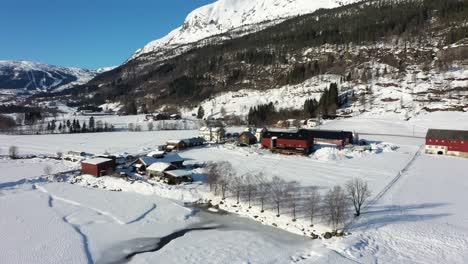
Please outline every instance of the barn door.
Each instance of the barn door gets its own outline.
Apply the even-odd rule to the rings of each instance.
[[[271,148],[273,149],[277,147],[277,137],[272,137],[271,140]]]

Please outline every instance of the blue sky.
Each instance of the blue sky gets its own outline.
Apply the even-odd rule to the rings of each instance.
[[[125,60],[136,50],[150,41],[163,36],[181,24],[188,13],[198,7],[215,1],[212,0],[47,0],[1,0],[0,17],[0,60],[28,60],[63,66],[72,66],[93,69],[101,67],[119,65]]]

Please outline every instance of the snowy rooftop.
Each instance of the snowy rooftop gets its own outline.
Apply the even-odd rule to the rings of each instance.
[[[165,172],[168,176],[169,175],[175,177],[181,177],[192,176],[192,173],[190,171],[182,170],[173,170]]]
[[[140,159],[140,160],[143,164],[147,166],[152,164],[158,161],[158,160],[152,157],[143,157],[141,158]]]
[[[147,154],[148,157],[160,156],[164,156],[165,152],[163,151],[153,151]]]
[[[163,172],[170,168],[172,165],[170,163],[160,162],[156,162],[158,163],[154,163],[147,168],[147,170],[157,172]]]
[[[105,163],[113,160],[105,158],[95,158],[93,159],[89,159],[82,162],[83,163],[95,165]]]

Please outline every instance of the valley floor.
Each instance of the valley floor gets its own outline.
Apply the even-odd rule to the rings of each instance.
[[[315,160],[309,157],[293,157],[274,155],[262,150],[233,148],[226,146],[197,148],[179,153],[191,163],[228,159],[239,173],[261,171],[269,175],[277,175],[287,180],[297,180],[304,186],[317,186],[325,191],[336,184],[342,184],[351,177],[358,176],[368,180],[373,194],[371,203],[364,214],[349,225],[350,236],[325,240],[315,240],[288,232],[235,214],[223,214],[186,207],[183,202],[189,200],[204,188],[197,183],[184,192],[177,188],[156,188],[145,192],[131,184],[121,192],[86,187],[76,184],[49,182],[42,176],[47,165],[55,172],[77,169],[77,163],[47,159],[13,160],[0,158],[0,237],[5,238],[0,243],[0,259],[6,263],[191,263],[438,263],[466,263],[468,259],[468,215],[465,211],[468,160],[452,157],[428,156],[419,151],[425,139],[419,138],[428,127],[468,128],[468,115],[456,113],[436,113],[406,122],[382,118],[357,118],[327,122],[323,127],[363,131],[373,135],[360,136],[374,142],[394,144],[397,150],[339,159]],[[0,136],[3,155],[9,145],[16,145],[23,154],[53,154],[58,151],[79,150],[94,153],[110,152],[115,153],[139,153],[171,139],[195,136],[198,131],[169,131],[165,132],[113,133],[35,136]]]

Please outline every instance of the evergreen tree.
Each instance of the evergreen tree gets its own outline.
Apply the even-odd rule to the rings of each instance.
[[[88,123],[89,131],[94,132],[95,128],[95,121],[93,116],[92,115],[89,119],[89,125]]]
[[[203,119],[203,118],[205,114],[203,107],[200,105],[198,109],[197,116],[198,119]]]
[[[128,114],[132,115],[136,115],[138,112],[137,106],[135,100],[132,100],[127,104],[126,109]]]
[[[304,104],[304,112],[307,118],[308,117],[316,117],[317,115],[318,101],[317,103],[316,99],[307,99]]]

